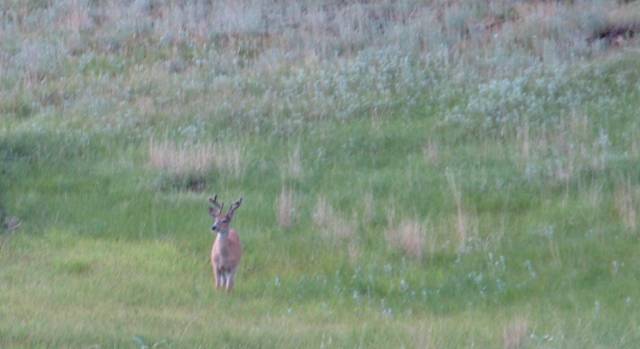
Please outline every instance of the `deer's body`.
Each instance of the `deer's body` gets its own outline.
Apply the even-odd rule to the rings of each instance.
[[[216,234],[216,238],[213,245],[211,253],[211,260],[216,288],[223,288],[230,292],[233,288],[235,283],[235,274],[242,255],[242,246],[238,235],[235,230],[229,228],[230,223],[237,208],[241,205],[242,199],[232,204],[227,213],[223,214],[223,204],[217,203],[217,196],[208,200],[213,205],[208,210],[214,221],[211,228]]]
[[[242,253],[242,246],[239,237],[235,231],[236,230],[231,229],[226,236],[218,234],[214,242],[211,253],[211,261],[217,289],[218,288],[223,287],[229,290],[233,289],[236,269],[240,261]]]

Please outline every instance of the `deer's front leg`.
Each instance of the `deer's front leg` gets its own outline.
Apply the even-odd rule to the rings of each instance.
[[[214,267],[213,271],[214,273],[215,282],[215,286],[217,289],[223,287],[224,285],[222,281],[222,272],[218,270]]]

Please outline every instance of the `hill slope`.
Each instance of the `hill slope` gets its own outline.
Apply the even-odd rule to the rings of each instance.
[[[634,347],[638,346],[640,178],[640,63],[635,29],[640,13],[636,3],[469,1],[275,2],[246,0],[230,2],[100,1],[8,1],[1,5],[0,32],[0,186],[0,347],[396,347]],[[245,196],[234,222],[246,250],[234,294],[215,293],[208,258],[212,240],[206,198],[216,192],[227,202]]]

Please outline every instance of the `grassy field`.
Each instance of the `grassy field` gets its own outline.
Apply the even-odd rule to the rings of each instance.
[[[416,1],[300,1],[6,0],[0,3],[0,347],[157,348],[305,348],[637,348],[640,344],[640,136],[640,3],[633,1]],[[227,203],[244,196],[233,223],[242,238],[245,252],[233,294],[214,291],[209,255],[213,238],[206,197],[216,193]]]

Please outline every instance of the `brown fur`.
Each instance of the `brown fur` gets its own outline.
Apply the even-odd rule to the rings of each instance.
[[[236,269],[241,259],[242,253],[242,246],[238,235],[232,228],[226,238],[222,238],[219,234],[216,238],[213,245],[211,255],[211,261],[215,279],[218,280],[218,274],[223,273],[230,273],[235,274]],[[226,288],[230,291],[233,287],[233,280],[231,286]],[[223,287],[225,286],[216,284],[217,287]]]

